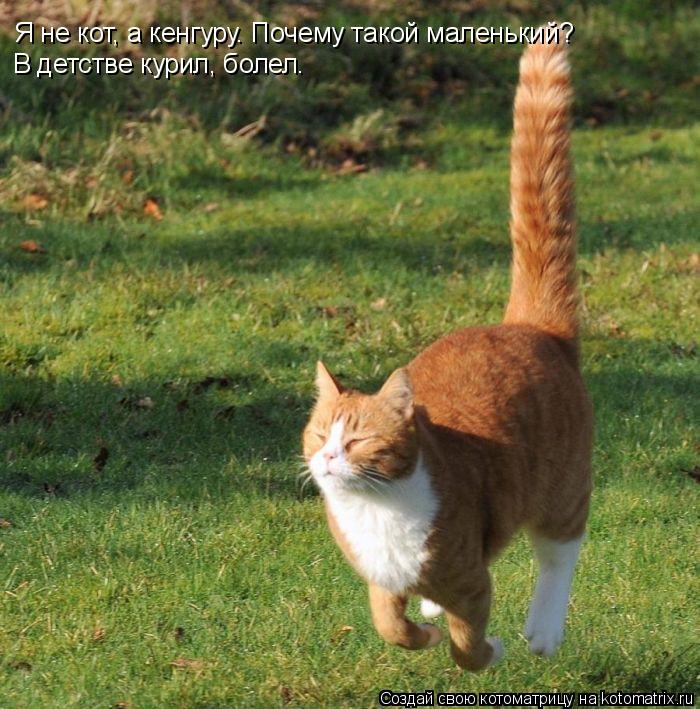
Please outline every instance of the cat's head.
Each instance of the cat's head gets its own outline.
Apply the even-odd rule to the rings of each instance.
[[[327,495],[346,490],[380,492],[397,480],[411,473],[417,463],[418,447],[414,419],[413,395],[409,377],[406,369],[398,369],[389,378],[378,393],[371,395],[345,389],[320,361],[317,366],[316,382],[318,393],[317,401],[303,434],[303,449],[305,459],[316,483]]]

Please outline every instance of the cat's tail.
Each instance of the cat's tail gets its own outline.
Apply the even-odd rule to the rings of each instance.
[[[566,45],[550,44],[532,44],[526,48],[520,62],[520,76],[514,104],[514,131],[511,149],[511,232],[513,251],[511,294],[503,322],[530,324],[567,341],[576,358],[578,333],[576,271],[576,234],[574,218],[573,176],[569,157],[571,88]]]

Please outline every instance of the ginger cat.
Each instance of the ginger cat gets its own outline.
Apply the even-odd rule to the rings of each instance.
[[[591,486],[592,410],[579,369],[573,183],[569,155],[569,116],[571,93],[566,47],[534,43],[525,50],[520,65],[520,80],[515,99],[511,165],[512,290],[502,325],[467,328],[441,338],[392,375],[375,396],[344,388],[319,361],[317,375],[318,399],[303,436],[304,457],[324,497],[330,530],[351,564],[368,583],[372,618],[378,633],[389,642],[411,649],[434,647],[442,638],[437,626],[414,623],[404,615],[410,595],[421,595],[424,616],[446,613],[453,658],[460,667],[475,671],[494,663],[504,654],[500,640],[484,637],[492,598],[488,565],[520,527],[528,530],[540,570],[524,631],[533,653],[551,655],[562,641],[570,587],[587,516]]]

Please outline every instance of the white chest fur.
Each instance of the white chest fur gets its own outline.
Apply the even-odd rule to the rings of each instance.
[[[422,565],[427,559],[426,543],[438,506],[438,500],[431,486],[429,474],[420,461],[413,473],[408,477],[393,483],[381,493],[360,493],[347,491],[326,493],[326,499],[338,526],[353,552],[357,565],[367,580],[395,593],[401,593],[418,581]]]

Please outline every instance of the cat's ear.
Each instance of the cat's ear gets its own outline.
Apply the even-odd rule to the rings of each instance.
[[[316,375],[316,384],[318,392],[318,398],[320,399],[337,397],[343,390],[342,386],[334,376],[330,372],[324,364],[320,360],[317,362]]]
[[[378,396],[386,401],[396,410],[402,413],[407,420],[411,418],[413,414],[413,392],[412,387],[408,373],[405,368],[399,368],[392,373],[379,392]]]

